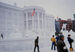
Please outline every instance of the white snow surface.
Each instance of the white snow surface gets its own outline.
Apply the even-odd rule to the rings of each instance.
[[[34,52],[34,41],[36,37],[36,36],[31,37],[33,36],[26,36],[25,38],[16,40],[10,40],[0,39],[0,52]],[[52,35],[41,35],[40,37],[39,35],[39,40],[40,52],[57,52],[57,50],[53,51],[55,50],[51,50],[51,43],[50,38],[51,40]],[[65,40],[64,40],[69,51],[69,44],[67,40],[68,33],[69,34],[71,34],[71,37],[75,40],[75,32],[70,31],[69,33],[66,31],[60,31],[63,32],[64,37],[65,35]],[[75,47],[75,41],[73,43],[73,48],[75,51],[74,45]],[[37,50],[36,49],[36,51],[37,51]]]

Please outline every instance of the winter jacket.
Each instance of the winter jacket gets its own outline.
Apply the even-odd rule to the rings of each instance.
[[[60,52],[68,52],[68,50],[64,42],[65,41],[59,40],[58,39],[57,46],[57,51]]]
[[[53,36],[51,39],[52,42],[56,42],[56,40]]]
[[[38,39],[35,39],[35,46],[38,46]]]
[[[57,37],[56,38],[56,43],[59,39],[59,36]]]
[[[72,43],[73,41],[74,40],[69,37],[67,37],[69,43]]]

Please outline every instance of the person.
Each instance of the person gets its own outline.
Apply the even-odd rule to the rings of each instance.
[[[34,52],[35,52],[37,46],[38,52],[39,52],[39,44],[38,46],[39,37],[37,36],[36,40],[35,38],[35,43]]]
[[[1,34],[1,38],[3,39],[3,34]]]
[[[59,35],[56,35],[56,41],[57,43],[59,39]]]
[[[51,50],[53,50],[53,46],[55,51],[55,45],[56,39],[54,38],[54,34],[51,39],[52,43]]]
[[[64,35],[60,35],[60,38],[57,43],[57,51],[60,52],[68,52],[68,50],[65,44],[64,39]]]
[[[70,36],[72,35],[69,34],[67,38],[68,41],[70,45],[70,48],[72,48],[72,44],[73,40]]]

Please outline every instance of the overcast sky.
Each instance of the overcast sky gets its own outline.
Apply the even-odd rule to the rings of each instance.
[[[73,18],[73,14],[75,13],[75,0],[0,0],[0,2],[7,3],[13,5],[16,1],[17,5],[17,6],[21,7],[28,6],[40,6],[44,8],[46,12],[46,13],[54,15],[56,18],[57,16],[64,19]]]

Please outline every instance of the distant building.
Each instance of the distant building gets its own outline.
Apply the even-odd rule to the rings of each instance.
[[[41,35],[39,36],[54,34],[55,33],[55,29],[54,26],[55,28],[54,24],[55,22],[53,21],[55,21],[53,16],[51,15],[46,15],[45,11],[42,7],[34,6],[27,6],[23,8],[18,8],[20,7],[9,5],[10,4],[1,3],[0,1],[0,33],[3,33],[6,39],[21,38],[22,38],[27,35],[32,35],[30,36],[34,35],[32,36],[36,35],[34,36]],[[34,10],[33,10],[35,7],[35,11],[33,17],[32,14]]]

